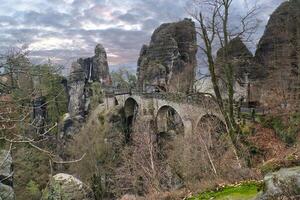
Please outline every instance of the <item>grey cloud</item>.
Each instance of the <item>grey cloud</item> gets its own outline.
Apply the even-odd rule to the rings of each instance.
[[[118,18],[123,21],[131,23],[135,23],[140,22],[140,16],[131,14],[132,13],[125,13],[127,14],[120,15]]]
[[[22,22],[23,24],[39,26],[51,27],[60,28],[67,28],[69,24],[72,20],[72,17],[69,15],[62,13],[57,12],[51,9],[50,9],[45,13],[41,13],[33,11],[25,13],[24,13]]]
[[[150,31],[154,29],[154,28],[159,26],[160,22],[156,20],[152,19],[148,19],[144,21],[143,25],[143,29],[147,31]]]
[[[141,46],[146,43],[149,43],[152,32],[162,23],[167,22],[176,21],[188,16],[185,10],[185,5],[190,0],[125,0],[121,1],[117,0],[74,0],[72,4],[68,4],[60,0],[40,0],[39,3],[34,3],[35,7],[40,7],[40,9],[32,9],[16,10],[13,15],[0,14],[0,49],[16,44],[21,41],[27,43],[32,43],[40,39],[52,37],[62,39],[70,39],[75,41],[82,40],[86,47],[75,44],[71,50],[68,46],[50,50],[40,50],[31,52],[32,58],[38,62],[45,60],[49,57],[59,59],[59,62],[68,64],[74,58],[90,56],[93,54],[94,46],[99,42],[103,44],[107,50],[109,54],[113,54],[118,57],[109,57],[110,64],[117,68],[124,65],[135,66]],[[264,0],[268,6],[260,17],[263,21],[260,30],[260,34],[263,30],[268,16],[282,0]],[[81,25],[87,22],[104,25],[113,25],[113,28],[89,30],[84,29]],[[141,25],[141,30],[126,30],[121,26],[116,26],[121,22],[130,25],[137,24]],[[10,9],[13,9],[17,1],[13,1]],[[117,10],[118,6],[125,8],[125,10]],[[109,14],[109,18],[104,14]],[[0,6],[0,13],[6,13],[1,11]]]

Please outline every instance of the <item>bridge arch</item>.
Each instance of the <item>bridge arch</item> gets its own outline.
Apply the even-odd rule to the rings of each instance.
[[[214,148],[214,146],[217,146],[223,134],[226,133],[226,126],[224,122],[217,116],[213,114],[206,114],[202,116],[201,115],[200,121],[199,119],[195,127],[194,132],[196,135],[200,135],[201,137],[204,141],[208,148]]]
[[[163,105],[157,111],[155,120],[157,129],[156,135],[158,148],[158,155],[160,159],[165,160],[169,158],[169,157],[174,151],[177,142],[183,139],[184,135],[184,129],[185,129],[183,120],[179,114],[179,112],[169,105]]]
[[[113,100],[114,101],[114,103],[113,101],[114,106],[118,106],[119,104],[119,102],[117,98],[115,96]]]
[[[156,121],[157,129],[158,133],[169,133],[184,134],[184,124],[183,120],[176,109],[171,106],[167,105],[164,105],[159,108],[156,114]]]
[[[131,97],[127,98],[124,104],[124,108],[125,122],[126,127],[125,132],[125,140],[127,144],[131,139],[131,135],[136,118],[138,114],[139,106],[138,102],[134,99],[134,98]]]

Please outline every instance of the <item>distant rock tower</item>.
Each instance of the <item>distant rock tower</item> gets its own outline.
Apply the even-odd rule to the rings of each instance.
[[[109,73],[109,69],[107,60],[107,56],[106,52],[104,48],[101,44],[97,44],[95,48],[95,54],[93,57],[87,58],[80,58],[78,61],[85,73],[85,77],[87,81],[92,82],[94,81],[99,82],[103,85],[111,85],[111,78]]]
[[[90,90],[90,85],[95,82],[101,83],[102,86],[107,86],[111,85],[111,79],[107,60],[107,56],[106,52],[104,48],[101,44],[98,44],[95,49],[95,56],[88,58],[81,58],[76,62],[72,64],[70,73],[68,81],[69,105],[68,111],[71,117],[80,116],[84,116],[89,109],[90,97],[94,95]]]
[[[150,44],[142,47],[138,61],[138,70],[137,74],[138,78],[138,86],[140,90],[146,90],[150,88],[154,88],[165,91],[172,92],[181,92],[188,93],[192,88],[195,77],[195,70],[197,63],[196,59],[197,47],[196,31],[194,22],[189,19],[185,19],[175,23],[169,23],[163,24],[155,30],[151,38]]]
[[[255,55],[256,64],[264,71],[264,77],[260,81],[257,86],[260,90],[260,94],[259,101],[266,107],[273,109],[276,107],[293,110],[300,110],[299,102],[300,100],[300,0],[291,0],[283,3],[273,12],[267,25],[264,33],[258,44],[258,48]]]

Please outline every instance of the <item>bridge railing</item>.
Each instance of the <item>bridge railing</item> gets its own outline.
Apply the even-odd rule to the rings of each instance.
[[[158,92],[150,92],[140,91],[136,89],[126,88],[107,87],[103,89],[106,97],[112,97],[114,96],[128,94],[132,95],[132,94],[140,96],[142,96],[145,98],[152,98],[161,99],[174,102],[183,103],[195,104],[199,104],[203,105],[204,102],[209,102],[211,106],[212,101],[213,102],[214,102],[212,98],[204,94],[199,93],[189,94],[189,95],[182,93],[178,93]]]
[[[145,98],[149,98],[162,99],[168,101],[170,101],[180,103],[195,104],[204,106],[202,105],[205,103],[209,103],[210,105],[213,103],[215,103],[212,98],[203,94],[197,93],[199,94],[189,94],[189,95],[182,93],[169,93],[165,92],[153,93],[140,92],[134,93],[133,91],[133,94],[136,94]]]
[[[136,89],[126,88],[117,88],[111,87],[109,88],[105,88],[105,95],[108,97],[114,97],[114,96],[127,94],[132,95],[136,95],[141,96],[145,98],[160,99],[173,102],[190,104],[199,105],[204,106],[202,105],[207,105],[210,107],[214,104],[217,108],[217,104],[214,99],[210,96],[206,94],[202,93],[197,93],[189,94],[179,93],[157,92],[150,92],[140,91]],[[238,109],[242,113],[250,113],[254,112],[258,114],[265,114],[265,110],[261,108],[257,107],[258,108],[251,108],[243,106]]]

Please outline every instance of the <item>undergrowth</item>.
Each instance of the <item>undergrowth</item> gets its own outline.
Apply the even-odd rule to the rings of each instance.
[[[292,114],[286,118],[285,118],[278,116],[260,116],[259,121],[264,127],[273,129],[278,137],[287,144],[289,145],[293,145],[296,141],[297,136],[300,129],[300,113],[296,113]]]

